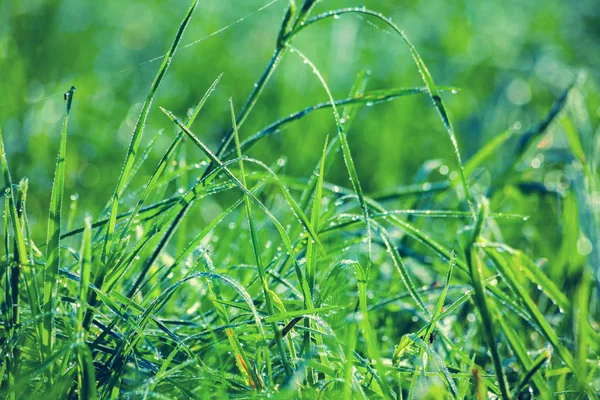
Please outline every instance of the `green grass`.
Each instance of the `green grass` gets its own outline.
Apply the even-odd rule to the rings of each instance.
[[[361,6],[312,14],[318,1],[305,0],[301,5],[289,0],[271,58],[238,113],[229,99],[230,119],[218,147],[193,125],[220,89],[218,75],[184,121],[165,104],[158,110],[152,107],[188,25],[194,16],[197,0],[191,4],[154,79],[135,125],[114,192],[96,217],[78,217],[75,197],[67,209],[65,195],[69,118],[79,113],[75,87],[68,91],[44,244],[34,242],[27,209],[28,180],[13,181],[0,130],[0,155],[5,188],[2,271],[0,393],[7,398],[391,398],[504,398],[598,398],[600,391],[599,227],[597,138],[585,109],[584,78],[576,79],[525,131],[509,130],[499,134],[464,161],[445,100],[458,93],[455,87],[437,86],[425,62],[406,35],[390,18]],[[344,99],[336,99],[323,72],[293,41],[314,27],[353,13],[394,31],[398,46],[407,46],[420,81],[406,88],[369,89],[369,73],[360,71]],[[361,110],[401,98],[413,102],[425,95],[431,100],[423,106],[438,116],[443,135],[422,124],[422,131],[391,144],[378,141],[381,151],[427,135],[439,135],[453,168],[435,159],[425,164],[411,183],[369,192],[355,163],[364,153],[349,140]],[[244,128],[274,74],[285,60],[307,66],[328,100],[289,114],[252,134]],[[286,127],[310,119],[315,111],[330,113],[330,135],[322,137],[307,156],[318,161],[301,176],[291,176],[283,157],[270,164],[249,156],[251,148],[283,133]],[[531,231],[544,243],[547,226],[535,221],[537,210],[530,201],[550,197],[560,203],[552,213],[560,226],[560,248],[532,249],[525,233]],[[143,169],[161,138],[156,135],[144,151],[142,140],[149,114],[157,114],[172,124],[173,139],[155,164]],[[540,168],[561,172],[564,181],[559,191],[538,180]],[[328,181],[328,177],[336,167],[344,170],[348,185]],[[541,154],[554,162],[535,165]]]

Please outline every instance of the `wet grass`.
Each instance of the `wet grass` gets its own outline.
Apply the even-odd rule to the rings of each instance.
[[[99,216],[75,219],[76,198],[72,199],[68,218],[64,196],[69,114],[78,112],[74,88],[68,91],[48,220],[47,242],[41,245],[33,242],[27,215],[27,180],[13,182],[0,133],[4,199],[2,278],[1,394],[8,398],[264,398],[597,398],[600,390],[600,340],[599,336],[597,162],[588,116],[581,111],[581,81],[573,82],[530,130],[502,132],[464,163],[443,96],[457,93],[457,89],[437,86],[423,59],[401,29],[380,13],[360,7],[335,10],[311,16],[316,1],[305,0],[301,6],[290,0],[271,59],[238,113],[230,99],[231,125],[214,151],[192,126],[220,82],[217,76],[185,121],[162,105],[158,111],[152,105],[197,5],[195,0],[189,7],[144,102],[113,194]],[[375,194],[364,191],[354,160],[360,150],[351,148],[352,123],[362,108],[409,96],[429,96],[433,113],[438,113],[453,164],[425,166],[412,183]],[[422,81],[411,87],[368,90],[369,73],[359,73],[346,98],[337,101],[314,63],[292,41],[314,24],[355,13],[392,29],[409,49]],[[252,134],[242,128],[283,57],[290,57],[310,68],[329,100],[291,114]],[[528,226],[544,238],[544,226],[533,226],[527,199],[549,195],[550,187],[531,178],[532,158],[551,149],[541,141],[551,136],[567,143],[559,160],[546,168],[564,172],[569,182],[558,194],[562,205],[556,212],[566,247],[547,256],[530,252],[520,232]],[[247,155],[252,145],[282,132],[282,127],[308,117],[318,109],[330,110],[332,131],[313,151],[319,162],[303,177],[287,176],[283,157],[271,166]],[[161,111],[173,124],[175,135],[142,188],[129,186],[153,147],[154,139],[143,153],[141,145],[148,114]],[[327,175],[340,151],[349,181],[347,186],[327,182]],[[499,156],[502,160],[485,186],[479,178]],[[196,219],[191,210],[206,208],[212,217],[208,225]],[[506,196],[513,198],[511,209],[503,209]]]

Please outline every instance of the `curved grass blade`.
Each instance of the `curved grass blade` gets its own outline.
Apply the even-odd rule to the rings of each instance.
[[[335,10],[320,14],[308,20],[303,24],[297,27],[289,36],[292,37],[316,22],[329,18],[333,18],[346,13],[358,13],[372,16],[382,21],[394,30],[408,46],[416,66],[427,88],[429,94],[448,134],[451,141],[457,162],[461,179],[465,193],[466,198],[474,217],[476,216],[474,202],[468,182],[465,175],[461,156],[453,126],[440,96],[439,91],[427,67],[421,57],[412,43],[401,29],[388,18],[382,14],[362,7],[354,7]]]
[[[302,60],[311,67],[326,92],[330,102],[332,105],[332,109],[345,164],[354,190],[358,197],[361,207],[366,227],[367,235],[368,254],[369,262],[371,262],[372,244],[372,238],[371,225],[368,208],[364,198],[363,192],[353,160],[347,138],[342,125],[340,117],[331,92],[324,78],[314,64],[302,53],[297,49],[288,45],[295,53],[299,55]]]
[[[344,112],[341,118],[347,131],[347,122],[353,120],[353,116],[360,105],[375,105],[389,102],[402,97],[419,94],[427,94],[427,87],[415,87],[413,88],[402,88],[383,90],[377,90],[371,91],[341,100],[336,100],[334,104],[330,101],[319,103],[303,109],[272,123],[241,142],[241,146],[242,150],[246,150],[265,137],[270,136],[282,131],[281,128],[290,123],[300,119],[313,112],[318,110],[330,108],[334,105],[337,107],[343,106],[354,111],[348,111]],[[235,154],[235,149],[231,149],[223,154],[223,160]],[[454,89],[443,87],[441,91],[450,91]]]

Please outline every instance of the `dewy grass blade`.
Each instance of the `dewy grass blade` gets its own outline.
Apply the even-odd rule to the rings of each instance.
[[[539,310],[535,303],[515,275],[512,268],[496,250],[485,248],[486,252],[491,258],[506,282],[513,291],[519,296],[519,300],[526,310],[529,317],[538,328],[540,332],[556,350],[568,368],[575,374],[577,370],[572,355],[559,338],[554,330]]]
[[[92,253],[91,218],[90,216],[86,216],[81,252],[79,291],[79,304],[77,310],[77,332],[78,340],[84,341],[85,335],[83,323],[87,302],[90,281],[92,262]]]
[[[368,248],[369,262],[371,261],[372,245],[372,238],[371,225],[368,207],[364,198],[363,192],[352,157],[346,134],[343,128],[340,117],[331,92],[327,84],[317,68],[304,54],[290,45],[290,49],[300,56],[303,61],[310,66],[326,92],[331,104],[338,135],[342,150],[344,160],[349,176],[353,188],[358,197],[362,211],[367,233],[367,244]]]
[[[262,259],[260,245],[254,221],[252,214],[251,201],[248,196],[245,196],[246,214],[251,237],[252,246],[262,287],[268,314],[273,317],[274,313],[270,291],[264,265]],[[242,186],[247,186],[237,126],[235,118],[235,113],[232,99],[230,99],[230,104],[231,116],[233,127],[235,143],[238,155]],[[284,368],[285,372],[289,379],[293,372],[289,364],[283,343],[281,333],[277,324],[272,322],[273,332]],[[268,342],[263,342],[263,349],[266,362],[269,379],[269,385],[272,385],[273,380],[271,360],[269,353]]]
[[[494,316],[503,332],[510,347],[522,369],[530,371],[534,370],[534,362],[529,355],[524,344],[515,330],[505,319],[503,310],[495,310]],[[543,399],[552,399],[551,392],[542,375],[535,373],[529,378],[531,380]],[[518,394],[521,389],[521,383],[514,389],[514,393]]]
[[[332,162],[328,162],[328,157],[332,150],[336,147],[338,136],[333,137],[325,151],[323,173],[319,174],[320,165],[316,164],[313,174],[311,175],[307,184],[304,188],[300,200],[302,209],[307,209],[309,204],[310,198],[313,192],[319,178],[328,172]],[[349,92],[349,98],[369,97],[363,95],[368,82],[369,74],[362,70],[357,76]],[[355,119],[355,116],[359,108],[359,104],[348,103],[344,105],[342,112],[343,123],[345,131],[349,131]],[[305,109],[299,113],[290,115],[290,118],[296,115],[300,118],[304,115],[304,112],[309,112],[313,109]],[[270,125],[280,126],[277,123],[285,121],[284,119]],[[329,102],[320,104],[332,105]],[[314,108],[318,109],[318,104]]]
[[[190,21],[197,4],[199,0],[193,0],[180,26],[173,42],[162,63],[152,84],[137,121],[127,152],[124,165],[116,185],[115,191],[110,202],[110,210],[109,221],[105,240],[103,248],[102,262],[107,263],[111,252],[113,248],[113,237],[116,226],[116,220],[118,212],[119,201],[126,183],[128,182],[134,164],[141,140],[146,121],[153,101],[171,63],[174,55],[178,47],[183,36],[184,32]],[[102,268],[108,268],[105,264]]]
[[[90,216],[86,216],[81,253],[80,277],[79,288],[79,300],[76,317],[77,321],[76,340],[78,344],[76,350],[78,366],[78,373],[79,395],[79,400],[90,399],[97,399],[95,368],[92,354],[85,340],[84,321],[84,316],[86,310],[91,271],[92,257],[92,240],[91,229],[92,220]]]
[[[479,238],[486,217],[487,209],[487,203],[484,201],[478,215],[472,239],[469,245],[465,250],[467,263],[472,282],[474,289],[474,299],[481,318],[483,332],[495,369],[501,394],[504,400],[510,399],[509,390],[503,369],[503,365],[501,361],[496,342],[496,336],[488,302],[482,282],[482,271],[483,263],[478,253],[479,249],[475,245]]]
[[[158,163],[152,175],[146,184],[143,192],[140,196],[138,201],[122,231],[121,239],[123,239],[128,233],[131,226],[151,192],[156,189],[156,184],[162,173],[166,167],[168,162],[185,135],[183,132],[180,132],[171,144]],[[186,126],[190,128],[209,97],[214,91],[222,76],[222,74],[220,74],[211,85],[202,98],[196,107],[186,123]]]
[[[294,248],[291,241],[284,228],[278,220],[262,202],[244,185],[239,181],[223,163],[222,161],[218,159],[212,151],[172,113],[165,109],[161,108],[167,117],[182,129],[203,152],[217,165],[222,168],[224,172],[232,182],[236,184],[258,207],[272,222],[283,240],[286,250],[292,261],[301,286],[305,304],[306,307],[311,307],[312,303],[308,284],[299,266],[295,256]]]
[[[16,330],[20,323],[19,314],[19,282],[21,268],[28,266],[27,253],[27,247],[24,239],[20,212],[17,208],[18,200],[14,193],[14,189],[4,147],[4,138],[0,129],[0,163],[6,188],[6,192],[4,224],[4,234],[6,254],[5,273],[5,305],[7,309],[2,310],[6,317],[4,330],[8,340],[6,359],[5,365],[7,372],[8,388],[11,400],[15,398],[15,381],[17,376],[21,350],[17,345],[15,349],[13,343]],[[10,256],[9,231],[9,218],[12,223],[14,238],[14,261],[9,265]]]
[[[44,273],[44,320],[42,336],[42,342],[46,352],[45,357],[49,358],[52,352],[54,337],[53,329],[55,308],[56,290],[61,249],[60,244],[60,237],[62,214],[62,207],[64,194],[67,130],[70,112],[75,91],[74,85],[65,95],[66,102],[66,111],[62,128],[60,146],[58,154],[54,179],[53,183],[48,221],[46,256],[46,267]],[[50,375],[52,366],[49,366]]]
[[[276,69],[288,49],[287,43],[293,30],[298,26],[304,25],[311,12],[318,2],[315,0],[306,0],[299,11],[294,11],[294,0],[290,2],[289,12],[284,16],[277,41],[275,50],[267,66],[254,86],[236,118],[238,128],[241,127],[253,109],[266,85]],[[217,158],[221,158],[231,143],[234,133],[232,129],[229,129],[223,138],[215,154]],[[216,164],[211,160],[202,177],[203,179],[209,174]],[[293,24],[289,23],[293,20]]]
[[[408,336],[413,343],[414,343],[421,349],[419,350],[426,352],[435,362],[438,366],[441,371],[441,376],[443,380],[451,394],[452,398],[456,397],[458,393],[458,389],[450,372],[443,359],[429,346],[420,337],[413,333]]]
[[[325,162],[328,144],[328,135],[325,142],[319,167],[317,180],[314,193],[311,214],[311,225],[314,231],[318,231],[319,224],[320,224],[321,206],[323,191],[323,183],[325,171]],[[317,262],[316,244],[310,239],[307,244],[306,257],[306,276],[311,294],[314,299],[314,293],[315,277]],[[306,319],[305,324],[306,331],[304,334],[304,341],[305,357],[311,357],[311,349],[312,345],[310,329],[310,320]],[[308,369],[307,374],[309,382],[314,382],[314,378],[312,370]],[[319,345],[322,345],[322,341],[319,335],[316,339]],[[325,357],[323,361],[327,362]]]
[[[389,26],[399,35],[408,46],[416,66],[425,84],[436,109],[440,116],[451,141],[457,161],[459,172],[465,193],[466,198],[474,218],[476,212],[474,202],[468,182],[465,175],[461,156],[453,126],[440,96],[439,91],[427,67],[414,46],[403,31],[394,23],[391,20],[380,13],[361,7],[354,7],[329,11],[316,16],[308,20],[290,33],[290,39],[309,26],[319,21],[330,18],[334,18],[346,13],[356,13],[369,15],[380,20]]]
[[[428,93],[426,87],[416,87],[412,88],[403,88],[384,90],[376,90],[354,95],[345,99],[335,101],[334,105],[337,107],[344,106],[354,111],[347,115],[343,114],[341,118],[344,122],[344,128],[348,131],[348,122],[355,120],[352,116],[356,111],[360,105],[376,105],[392,101],[399,98],[414,95]],[[282,128],[286,125],[292,122],[300,119],[315,111],[330,108],[332,107],[332,103],[329,101],[322,102],[293,113],[270,124],[248,138],[241,142],[242,150],[246,150],[263,138],[282,132]],[[224,160],[236,153],[234,148],[222,154]],[[444,89],[445,92],[452,89]]]

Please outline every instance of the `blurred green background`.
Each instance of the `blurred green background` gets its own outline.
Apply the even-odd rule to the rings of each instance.
[[[26,176],[30,179],[29,216],[43,235],[64,107],[62,95],[72,84],[78,87],[69,128],[66,195],[80,193],[79,212],[89,211],[96,217],[112,193],[138,113],[161,61],[149,61],[166,52],[189,5],[187,0],[149,1],[0,0],[0,119],[14,180]],[[597,127],[600,111],[597,86],[600,76],[600,8],[597,0],[565,1],[469,1],[323,0],[314,13],[338,7],[364,5],[392,18],[406,33],[421,54],[438,84],[460,87],[460,93],[444,97],[456,127],[465,160],[491,138],[510,127],[524,130],[547,114],[556,98],[581,71],[585,72],[586,103],[592,126]],[[198,42],[178,52],[156,101],[143,137],[146,144],[163,128],[164,132],[139,177],[147,176],[176,132],[157,106],[162,106],[182,116],[195,105],[217,74],[225,75],[192,129],[214,149],[230,123],[228,97],[232,97],[238,111],[272,54],[287,1],[280,0],[263,9],[268,0],[202,0],[182,43]],[[455,168],[450,142],[428,97],[415,95],[374,107],[362,107],[350,133],[350,142],[363,186],[368,193],[412,183],[416,173],[426,160],[440,159]],[[357,73],[364,68],[372,72],[368,90],[423,85],[405,44],[385,29],[367,18],[350,15],[320,23],[300,35],[294,44],[315,62],[338,99],[346,96]],[[245,138],[273,121],[299,109],[328,99],[315,76],[296,54],[287,54],[240,133]],[[319,110],[251,149],[249,154],[270,163],[284,155],[289,160],[284,170],[290,176],[307,177],[319,158],[325,135],[335,133],[332,114]],[[332,169],[326,180],[350,186],[340,156],[339,167]],[[532,197],[531,210],[545,209]],[[195,148],[187,147],[190,157],[202,155]],[[229,28],[217,34],[211,34],[231,24]],[[545,212],[538,217],[544,224]]]

